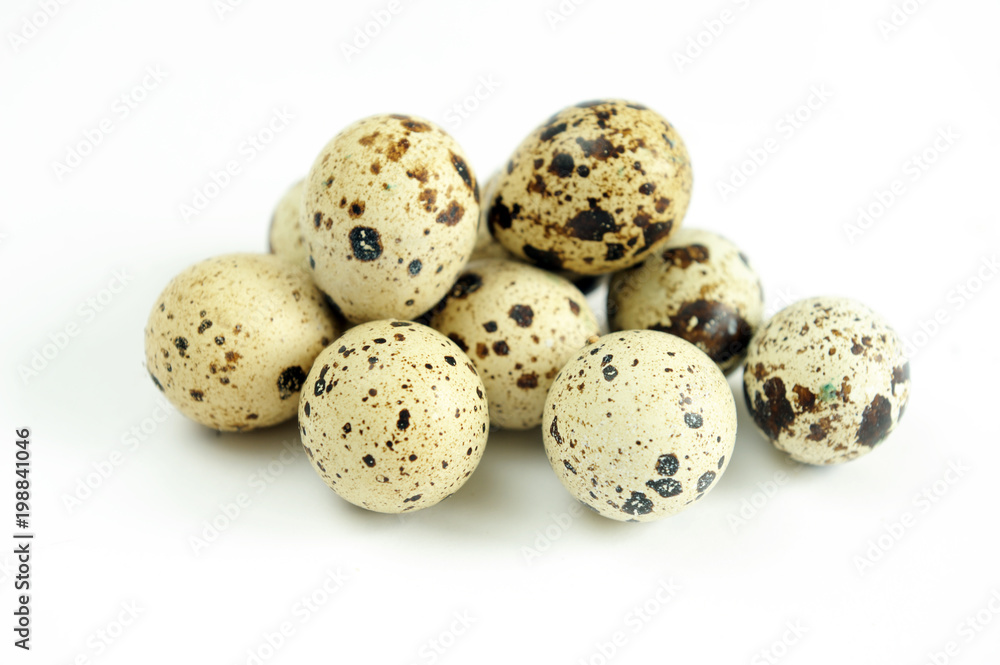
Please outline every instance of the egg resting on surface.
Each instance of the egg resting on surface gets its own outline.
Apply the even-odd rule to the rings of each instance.
[[[643,263],[613,275],[608,291],[608,319],[612,330],[635,329],[651,329],[671,333],[693,343],[712,358],[726,374],[730,372],[744,359],[751,337],[762,323],[764,301],[761,281],[744,254],[733,243],[719,235],[705,230],[685,228],[673,235],[667,243],[649,256]]]
[[[463,272],[447,297],[434,311],[430,322],[433,327],[457,343],[469,356],[477,367],[486,389],[492,424],[503,428],[522,429],[539,426],[547,392],[555,376],[565,363],[585,345],[588,338],[599,334],[598,324],[583,294],[566,279],[523,263],[493,259],[471,263]]]
[[[493,198],[483,203],[489,206],[488,221],[491,233],[512,253],[550,271],[563,269],[582,274],[605,274],[635,265],[666,240],[681,224],[688,206],[692,183],[691,163],[680,135],[661,115],[639,104],[619,100],[590,101],[563,109],[534,131],[519,146],[507,164]]]
[[[603,516],[620,521],[651,521],[678,513],[712,489],[727,467],[735,442],[737,419],[734,398],[723,374],[707,356],[690,343],[667,333],[646,330],[611,333],[585,348],[562,369],[551,388],[544,409],[542,429],[546,453],[553,470],[571,494]]]
[[[278,423],[295,416],[299,391],[317,354],[339,334],[333,315],[307,273],[271,254],[231,254],[205,260],[185,269],[171,281],[157,299],[145,328],[145,351],[147,367],[154,383],[180,412],[199,423],[223,431],[249,430]]]
[[[353,504],[376,512],[397,513],[430,507],[458,490],[467,480],[484,454],[490,420],[484,387],[471,361],[456,344],[431,328],[409,321],[384,320],[361,324],[349,330],[319,355],[306,381],[299,403],[299,421],[303,444],[315,471],[337,494]]]
[[[469,258],[476,243],[479,214],[478,185],[461,148],[444,130],[428,121],[405,115],[378,115],[358,121],[334,137],[318,155],[307,177],[303,226],[315,283],[334,300],[345,317],[354,322],[393,317],[411,320],[434,306],[446,293]]]
[[[834,297],[818,297],[797,302],[780,311],[759,331],[750,344],[744,371],[744,398],[758,430],[778,449],[790,454],[796,461],[817,465],[841,463],[869,453],[892,432],[905,409],[910,390],[910,368],[900,338],[878,314],[856,300]]]
[[[308,250],[300,222],[303,211],[303,200],[305,189],[305,179],[294,184],[281,198],[273,214],[269,232],[269,248],[270,252],[291,263],[308,271],[310,267],[308,257]]]

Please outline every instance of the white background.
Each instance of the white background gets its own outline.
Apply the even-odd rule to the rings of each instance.
[[[246,662],[253,651],[269,662],[436,662],[987,663],[1000,654],[996,397],[997,329],[997,194],[1000,100],[999,7],[987,1],[907,2],[898,30],[888,31],[892,0],[653,2],[548,2],[401,1],[390,23],[348,60],[342,49],[387,1],[326,2],[246,0],[221,16],[213,0],[68,2],[33,33],[39,2],[5,0],[0,18],[0,129],[3,451],[0,455],[0,534],[13,534],[14,429],[32,429],[33,651],[13,649],[12,545],[0,547],[2,661],[39,663]],[[741,245],[764,276],[770,312],[794,299],[821,294],[853,295],[880,311],[914,347],[912,401],[898,430],[871,455],[838,468],[796,468],[758,436],[739,397],[739,437],[730,468],[706,500],[679,516],[652,524],[619,524],[577,509],[546,463],[539,432],[493,435],[481,466],[455,498],[404,519],[354,509],[326,488],[301,454],[294,424],[254,433],[217,435],[162,407],[143,365],[143,325],[157,295],[173,275],[197,260],[224,252],[264,250],[271,209],[330,137],[351,121],[379,111],[428,116],[455,134],[482,180],[543,120],[565,105],[610,95],[638,100],[662,112],[681,132],[692,156],[696,187],[685,224],[718,230]],[[187,224],[180,210],[231,160],[241,171]],[[903,191],[861,234],[846,229],[898,178]],[[277,109],[294,117],[252,160],[246,138],[266,128]],[[56,169],[106,118],[111,129],[69,174]],[[731,180],[734,170],[771,138],[776,149],[744,182]],[[495,88],[459,123],[448,109],[476,92],[482,76]],[[221,511],[242,495],[248,500],[231,521]],[[138,92],[148,67],[166,76]],[[344,580],[332,594],[322,589],[331,572]],[[125,114],[121,95],[143,97]],[[924,150],[935,162],[912,171]],[[196,553],[192,536],[212,541]],[[204,536],[211,521],[228,527]]]

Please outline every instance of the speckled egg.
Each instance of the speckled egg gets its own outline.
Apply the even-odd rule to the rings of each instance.
[[[747,407],[761,433],[777,447],[799,462],[818,465],[842,463],[869,453],[891,433],[901,417],[909,397],[910,369],[900,338],[878,314],[855,300],[836,297],[820,297],[799,301],[780,311],[757,333],[750,344],[744,372],[744,391]]]
[[[685,228],[673,235],[668,242],[639,265],[612,276],[608,294],[608,319],[612,330],[651,329],[671,333],[693,343],[712,358],[726,374],[741,364],[753,333],[761,326],[763,315],[763,291],[760,279],[738,247],[725,238],[705,230]]]
[[[634,330],[608,334],[586,348],[559,372],[546,400],[542,426],[545,449],[552,468],[571,494],[605,517],[625,521],[651,521],[679,513],[713,488],[726,469],[734,446],[737,424],[735,403],[727,381],[715,363],[693,345],[671,334],[648,330]]]
[[[269,248],[270,252],[285,260],[306,270],[310,270],[308,250],[300,222],[303,211],[303,200],[305,189],[305,179],[298,182],[289,189],[280,200],[273,214],[269,232]]]
[[[483,455],[488,436],[489,418],[484,386],[471,361],[454,343],[433,329],[410,321],[384,320],[364,323],[349,330],[318,357],[309,374],[299,404],[299,420],[304,448],[316,472],[332,489],[349,502],[376,512],[399,513],[430,507],[458,490],[469,478]]]
[[[539,426],[547,392],[559,369],[585,345],[588,338],[599,334],[598,324],[583,294],[566,279],[523,263],[501,260],[485,260],[470,264],[461,275],[446,299],[435,309],[430,325],[451,339],[469,354],[481,375],[489,402],[492,423],[502,428],[522,429]]]
[[[479,216],[478,185],[461,148],[444,130],[428,121],[404,115],[379,115],[358,121],[339,133],[320,153],[307,176],[303,228],[316,283],[329,295],[348,319],[355,322],[392,317],[411,319],[429,310],[445,295],[470,257],[476,241]]]
[[[677,131],[661,115],[638,104],[617,100],[585,102],[560,111],[532,133],[519,146],[508,163],[494,196],[489,200],[488,224],[492,233],[510,252],[548,270],[566,269],[581,274],[606,274],[634,265],[667,240],[681,224],[688,206],[693,179],[687,151]]]
[[[155,303],[145,330],[146,365],[154,383],[181,413],[204,425],[223,431],[247,430],[273,425],[295,416],[299,393],[314,359],[339,333],[334,317],[307,273],[275,256],[260,254],[234,254],[208,259],[186,269],[170,282]]]

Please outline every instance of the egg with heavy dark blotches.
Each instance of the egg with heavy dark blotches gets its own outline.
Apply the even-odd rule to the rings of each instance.
[[[175,277],[157,299],[145,329],[146,366],[154,383],[181,413],[204,425],[223,431],[249,430],[278,423],[295,416],[299,392],[316,355],[339,334],[338,324],[307,272],[270,254],[232,254],[205,260],[185,270]]]
[[[273,214],[269,232],[269,248],[270,252],[285,260],[306,270],[310,270],[308,250],[300,221],[303,214],[303,198],[305,190],[305,179],[294,184],[281,198]]]
[[[307,177],[302,224],[315,281],[333,300],[347,319],[356,322],[393,317],[412,319],[429,310],[446,293],[470,257],[476,242],[479,216],[478,184],[461,147],[443,130],[432,122],[405,115],[379,115],[355,122],[331,140],[318,155]]]
[[[861,302],[841,297],[817,297],[796,302],[777,313],[752,339],[744,368],[744,394],[747,406],[759,431],[778,449],[787,453],[796,461],[817,465],[842,463],[870,453],[894,430],[906,407],[910,390],[910,366],[899,337],[883,318]]]
[[[428,327],[410,321],[382,320],[359,325],[349,330],[319,355],[308,376],[299,403],[299,421],[303,445],[316,472],[337,494],[353,504],[376,512],[399,513],[430,507],[458,490],[468,480],[484,453],[489,427],[489,410],[484,387],[473,363],[453,341]]]
[[[649,256],[643,263],[613,275],[608,290],[608,317],[611,330],[650,329],[671,333],[692,342],[713,359],[725,373],[732,372],[744,358],[751,338],[763,321],[763,293],[761,281],[744,253],[733,243],[717,234],[705,230],[685,228],[673,235],[667,243]]]
[[[600,333],[598,323],[582,292],[566,279],[520,262],[491,259],[471,263],[461,275],[445,300],[436,307],[430,325],[454,341],[467,352],[479,371],[486,388],[492,423],[502,428],[523,429],[539,426],[547,392],[555,376],[565,363],[586,344],[587,339]]]
[[[692,344],[670,334],[646,330],[607,334],[587,347],[565,365],[556,378],[545,403],[542,426],[545,450],[553,470],[572,495],[605,517],[623,521],[650,521],[674,515],[692,505],[715,486],[727,468],[735,442],[737,419],[734,399],[725,377],[714,362]]]
[[[593,275],[614,272],[635,264],[666,241],[681,224],[688,206],[692,183],[691,164],[683,141],[673,126],[658,113],[638,104],[617,100],[587,102],[564,109],[530,134],[513,153],[489,202],[488,221],[490,231],[510,252],[543,268]]]

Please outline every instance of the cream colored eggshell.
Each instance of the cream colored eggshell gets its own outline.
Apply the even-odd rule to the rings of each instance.
[[[572,495],[605,517],[625,521],[651,521],[679,513],[713,488],[726,470],[735,442],[737,419],[734,398],[723,374],[707,356],[685,340],[662,332],[643,330],[610,333],[586,348],[560,371],[546,399],[542,427],[545,449],[553,470]]]
[[[469,358],[452,341],[428,327],[408,321],[386,320],[361,324],[349,330],[318,357],[305,383],[299,405],[299,420],[304,448],[316,472],[338,495],[357,506],[383,513],[398,513],[430,507],[458,490],[467,480],[483,456],[488,434],[489,413],[483,384]]]
[[[558,370],[585,345],[588,338],[599,334],[598,324],[583,294],[566,279],[519,262],[499,260],[486,260],[472,263],[465,269],[447,298],[434,310],[430,325],[454,341],[467,352],[479,371],[486,389],[492,424],[509,429],[525,429],[540,425],[546,395]]]
[[[680,227],[688,206],[692,183],[691,165],[685,146],[678,133],[661,115],[640,105],[616,99],[585,103],[563,109],[530,134],[513,153],[494,196],[484,203],[489,206],[488,221],[492,234],[512,253],[548,270],[566,269],[581,274],[602,274],[618,271],[640,262]]]
[[[303,212],[303,200],[305,189],[305,179],[294,184],[282,197],[273,214],[269,234],[269,246],[270,252],[291,263],[306,270],[310,270],[308,250],[300,222]]]
[[[410,116],[380,115],[357,121],[332,139],[316,158],[307,178],[303,227],[317,285],[329,295],[348,319],[355,322],[392,317],[412,320],[428,310],[444,296],[468,260],[476,242],[479,211],[477,182],[460,147],[444,130],[430,122]]]
[[[337,325],[319,290],[305,271],[269,254],[232,254],[209,259],[189,267],[173,279],[157,299],[145,329],[146,364],[152,379],[179,411],[196,422],[224,431],[249,430],[282,422],[295,415],[300,388],[317,354],[338,335]]]
[[[612,330],[635,329],[653,329],[671,333],[690,341],[707,353],[726,374],[736,368],[745,357],[747,345],[763,320],[763,293],[760,279],[738,247],[718,234],[699,229],[684,228],[674,234],[666,244],[648,257],[642,264],[616,274],[612,277],[608,294],[608,317]]]
[[[910,369],[899,337],[880,315],[856,300],[836,297],[818,297],[796,302],[776,314],[754,337],[749,348],[744,373],[744,397],[758,429],[778,448],[800,462],[817,465],[841,463],[866,455],[892,432],[906,407],[910,388]]]

